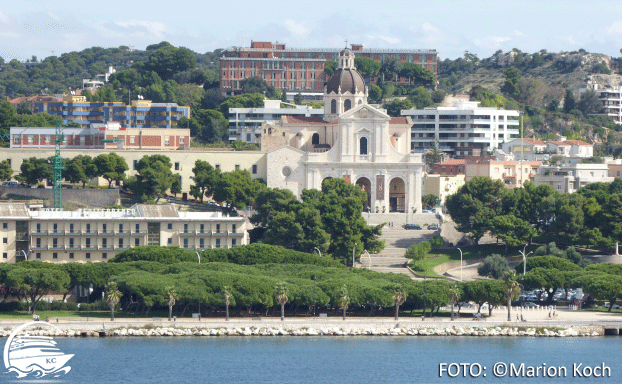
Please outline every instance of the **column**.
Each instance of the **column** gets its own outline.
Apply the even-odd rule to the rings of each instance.
[[[421,191],[422,183],[422,172],[421,167],[418,167],[415,174],[415,182],[414,205],[417,211],[417,213],[421,213],[422,211],[422,205],[421,201],[422,195]]]

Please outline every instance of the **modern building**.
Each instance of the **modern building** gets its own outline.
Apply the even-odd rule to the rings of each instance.
[[[617,124],[622,124],[622,87],[619,86],[615,87],[603,87],[594,82],[588,82],[587,87],[579,90],[580,95],[589,90],[593,90],[597,95],[603,106],[603,112],[596,115],[603,115],[611,117]]]
[[[422,160],[422,153],[411,153],[409,145],[410,129],[411,125],[406,117],[390,117],[384,111],[367,104],[367,90],[363,79],[354,66],[354,53],[347,48],[339,54],[338,68],[328,81],[324,97],[324,117],[286,117],[276,124],[264,124],[262,135],[262,149],[267,151],[267,186],[290,189],[298,197],[304,189],[321,189],[322,182],[328,178],[341,178],[358,186],[368,194],[364,207],[372,212],[402,212],[407,214],[421,211],[421,199],[424,164]]]
[[[121,128],[118,123],[109,123],[105,124],[93,124],[89,127],[81,128],[63,128],[64,139],[61,145],[62,149],[78,148],[120,150],[124,149],[141,150],[176,150],[190,147],[190,129],[132,129]],[[55,147],[56,129],[52,127],[35,128],[31,127],[10,127],[10,148],[22,149],[33,148],[45,148],[50,149]]]
[[[611,183],[615,178],[609,175],[610,172],[608,164],[580,163],[564,163],[560,165],[548,165],[540,167],[533,180],[536,185],[545,184],[551,185],[556,191],[564,193],[571,193],[591,183],[598,182]]]
[[[314,109],[307,106],[296,106],[292,108],[281,108],[281,100],[273,100],[265,99],[263,108],[229,108],[229,141],[240,140],[250,143],[260,142],[261,134],[262,123],[273,124],[280,121],[283,116],[298,116],[303,117],[322,116],[324,112],[323,109]]]
[[[512,188],[521,187],[527,181],[533,181],[534,177],[538,172],[538,170],[543,164],[539,161],[499,161],[492,159],[487,159],[467,158],[465,165],[465,181],[467,182],[477,176],[485,176],[495,180],[502,180],[507,188]]]
[[[225,95],[234,95],[241,91],[241,81],[249,77],[256,76],[261,77],[271,86],[293,92],[302,92],[314,94],[321,96],[325,83],[329,79],[324,72],[324,65],[327,60],[338,61],[340,49],[336,48],[286,48],[284,43],[258,42],[251,42],[250,48],[242,47],[232,47],[222,51],[220,59],[220,83],[221,89]],[[379,62],[394,58],[402,62],[417,63],[437,75],[437,51],[433,49],[428,50],[363,48],[363,44],[351,44],[351,51],[360,57],[367,57]],[[408,85],[408,79],[400,77],[399,81]]]
[[[442,107],[426,108],[422,110],[413,109],[401,111],[401,115],[412,118],[413,122],[411,130],[411,150],[425,150],[431,148],[436,140],[441,150],[457,158],[469,156],[483,156],[492,151],[503,143],[512,140],[514,136],[519,135],[519,112],[514,110],[507,110],[478,106],[479,102],[460,102],[451,107]]]
[[[427,174],[424,179],[424,183],[425,195],[432,194],[439,197],[442,206],[445,202],[448,195],[449,196],[456,193],[461,186],[465,184],[465,175],[463,174],[448,175],[436,174]]]
[[[137,204],[128,209],[110,209],[66,211],[55,209],[30,209],[23,203],[0,203],[0,221],[2,225],[0,232],[2,238],[0,262],[11,263],[25,259],[59,263],[74,262],[93,262],[106,261],[125,249],[143,245],[176,246],[191,250],[218,248],[228,248],[249,243],[246,220],[242,217],[231,217],[223,216],[222,212],[179,212],[174,205],[147,205]]]
[[[506,142],[501,145],[503,151],[509,154],[513,154],[516,161],[521,159],[529,161],[540,161],[548,159],[549,152],[547,148],[547,143],[541,140],[526,138],[519,138]]]
[[[154,103],[149,100],[133,100],[129,106],[120,102],[88,102],[85,96],[68,95],[61,102],[53,101],[43,101],[35,103],[35,113],[45,112],[54,115],[62,116],[64,125],[72,122],[77,123],[84,127],[88,127],[92,124],[104,124],[111,121],[116,121],[126,128],[174,128],[182,117],[190,118],[190,107],[180,106],[175,103]]]

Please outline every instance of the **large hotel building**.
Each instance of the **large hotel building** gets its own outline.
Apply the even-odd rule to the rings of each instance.
[[[223,51],[220,60],[220,79],[221,89],[225,95],[235,95],[241,91],[240,81],[253,76],[261,77],[271,86],[293,92],[316,94],[317,98],[321,100],[325,83],[328,79],[324,72],[324,65],[327,60],[337,61],[341,48],[286,48],[284,43],[258,42],[251,42],[251,48],[239,47],[232,47]],[[419,64],[437,75],[437,51],[433,49],[428,50],[363,48],[363,44],[351,44],[351,50],[358,57],[368,57],[378,62],[382,62],[390,58],[396,58],[401,62],[410,62]],[[408,84],[408,79],[402,78],[398,81]]]

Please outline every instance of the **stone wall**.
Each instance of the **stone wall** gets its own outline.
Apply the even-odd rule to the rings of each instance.
[[[110,206],[120,204],[119,189],[68,189],[62,188],[62,202],[75,203],[96,207]],[[26,188],[4,187],[0,186],[0,199],[9,199],[11,195],[21,196],[44,200],[48,200],[52,205],[53,195],[53,189],[49,188]]]

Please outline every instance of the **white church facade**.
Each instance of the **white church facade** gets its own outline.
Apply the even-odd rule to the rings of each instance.
[[[367,90],[361,76],[354,67],[354,55],[348,48],[340,53],[339,65],[327,83],[324,96],[324,116],[308,117],[284,116],[278,124],[265,124],[262,128],[262,148],[267,151],[267,187],[289,189],[299,198],[303,189],[321,189],[322,183],[326,178],[342,178],[361,187],[367,194],[366,210],[381,213],[389,212],[420,213],[424,165],[421,153],[410,153],[410,132],[412,124],[410,117],[390,117],[384,110],[375,108],[367,103]]]

